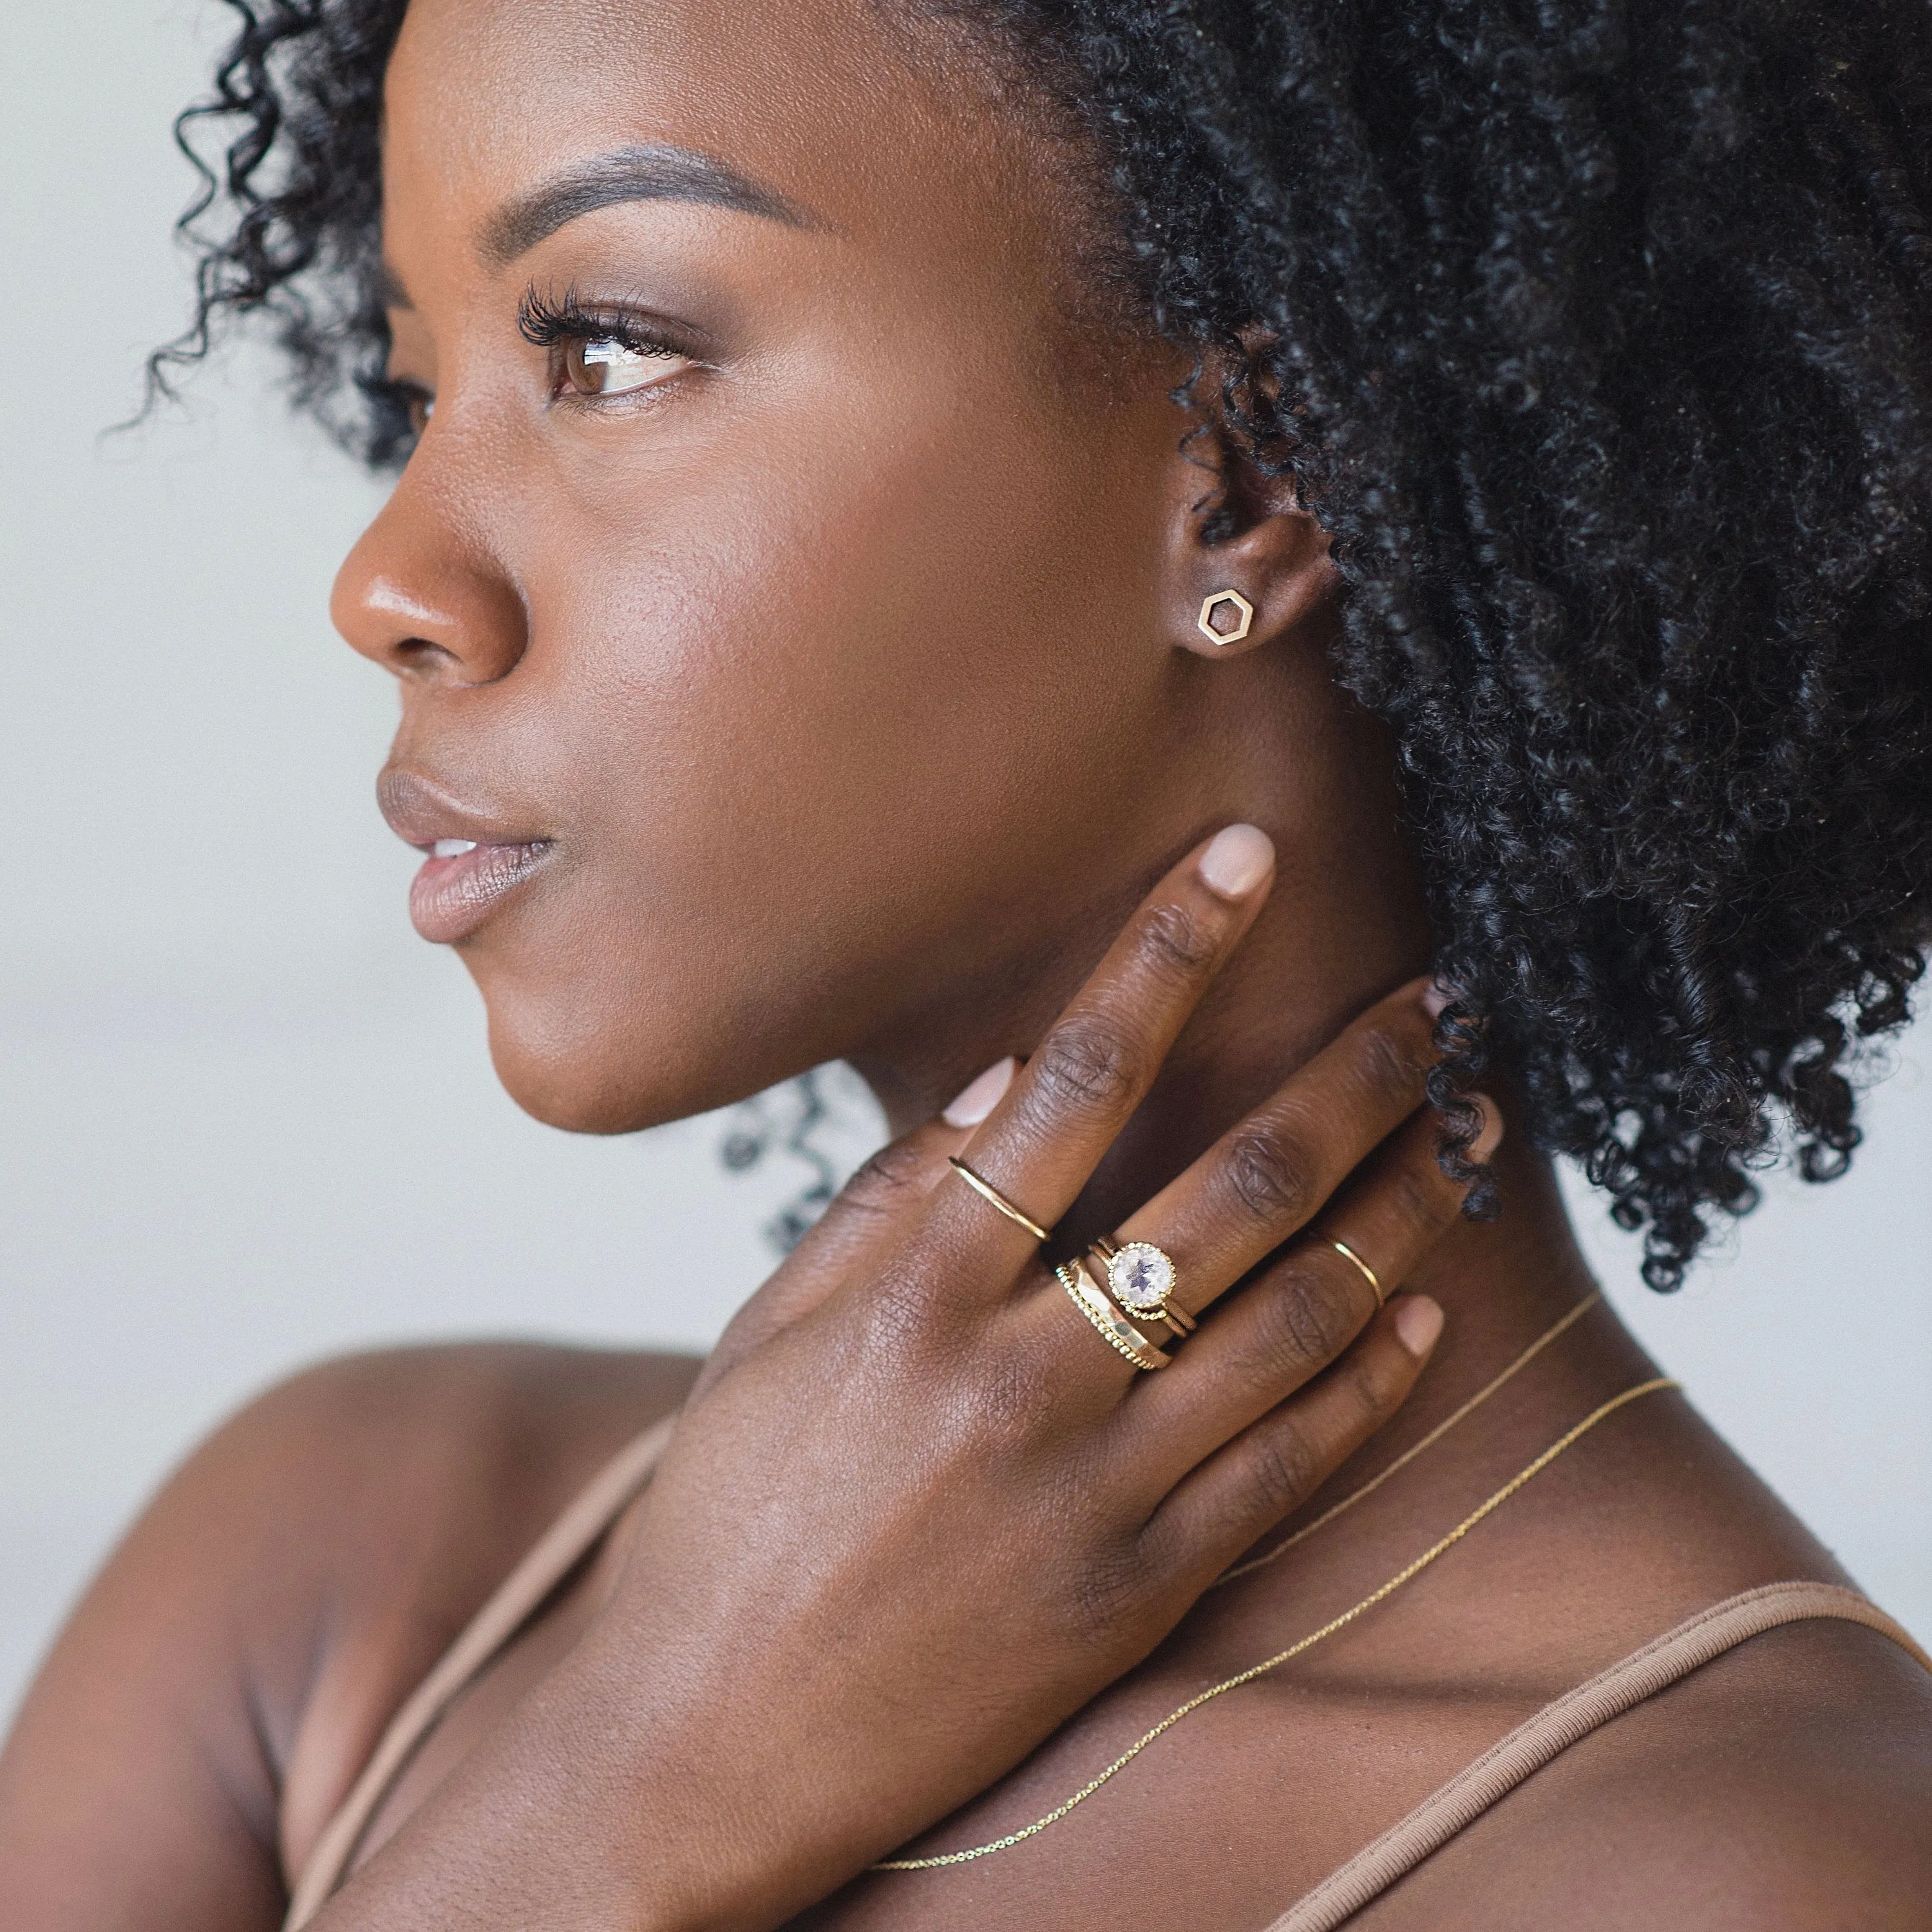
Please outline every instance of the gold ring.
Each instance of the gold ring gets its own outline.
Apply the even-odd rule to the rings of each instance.
[[[949,1157],[949,1165],[964,1181],[1006,1216],[1026,1230],[1036,1240],[1044,1243],[1051,1239],[1050,1231],[1042,1228],[957,1157]]]
[[[1054,1273],[1074,1304],[1108,1344],[1143,1372],[1151,1372],[1167,1366],[1172,1358],[1150,1341],[1124,1317],[1095,1284],[1082,1262],[1057,1266]]]
[[[1133,1240],[1120,1246],[1103,1237],[1094,1243],[1089,1256],[1096,1261],[1111,1297],[1134,1319],[1165,1321],[1178,1340],[1198,1326],[1193,1318],[1172,1302],[1178,1286],[1178,1270],[1167,1252],[1151,1242]]]
[[[1358,1270],[1370,1286],[1379,1309],[1385,1302],[1385,1292],[1374,1270],[1348,1244],[1336,1239],[1330,1240],[1330,1245]]]

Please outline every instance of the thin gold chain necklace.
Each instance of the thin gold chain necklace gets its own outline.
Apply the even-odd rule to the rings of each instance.
[[[1199,1692],[1168,1714],[1073,1795],[1034,1822],[984,1844],[928,1857],[880,1861],[870,1869],[881,1871],[920,1870],[961,1864],[1009,1849],[1043,1832],[1089,1798],[1160,1736],[1208,1702],[1267,1675],[1340,1630],[1424,1570],[1595,1426],[1624,1406],[1646,1395],[1680,1386],[1672,1378],[1660,1376],[1630,1388],[1606,1401],[1561,1436],[1438,1540],[1352,1607],[1278,1653]]]
[[[1209,1587],[1216,1589],[1267,1565],[1360,1502],[1454,1430],[1603,1300],[1599,1289],[1576,1304],[1541,1334],[1491,1380],[1435,1427],[1376,1474],[1315,1519],[1262,1555],[1238,1564],[1222,1573]]]

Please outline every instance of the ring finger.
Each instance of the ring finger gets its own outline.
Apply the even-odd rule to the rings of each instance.
[[[1442,1124],[1432,1111],[1417,1114],[1373,1156],[1300,1238],[1199,1328],[1174,1364],[1179,1372],[1154,1377],[1122,1412],[1122,1426],[1151,1434],[1176,1480],[1334,1363],[1456,1220],[1467,1188],[1443,1174],[1437,1155]],[[1470,1158],[1486,1160],[1502,1138],[1502,1118],[1494,1102],[1478,1096],[1484,1118]]]

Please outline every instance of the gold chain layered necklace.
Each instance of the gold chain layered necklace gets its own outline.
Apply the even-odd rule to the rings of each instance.
[[[943,1854],[880,1862],[870,1868],[878,1871],[924,1870],[962,1864],[1009,1849],[1046,1830],[1087,1801],[1162,1735],[1207,1703],[1270,1673],[1346,1628],[1424,1570],[1607,1417],[1640,1397],[1679,1386],[1672,1377],[1658,1377],[1634,1386],[1604,1402],[1565,1432],[1432,1545],[1353,1606],[1280,1652],[1196,1694],[1149,1730],[1070,1797],[1028,1826],[982,1844]],[[1576,1305],[1481,1390],[1370,1480],[1265,1554],[1226,1570],[1210,1588],[1216,1588],[1265,1565],[1364,1498],[1472,1413],[1602,1298],[1599,1293]]]

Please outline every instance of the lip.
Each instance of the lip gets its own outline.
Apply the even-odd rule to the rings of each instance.
[[[378,783],[379,804],[386,821],[399,837],[426,854],[410,890],[410,916],[420,936],[433,943],[454,944],[474,933],[507,897],[542,866],[555,848],[553,839],[530,834],[488,806],[459,803],[439,785],[406,767],[386,768]]]

